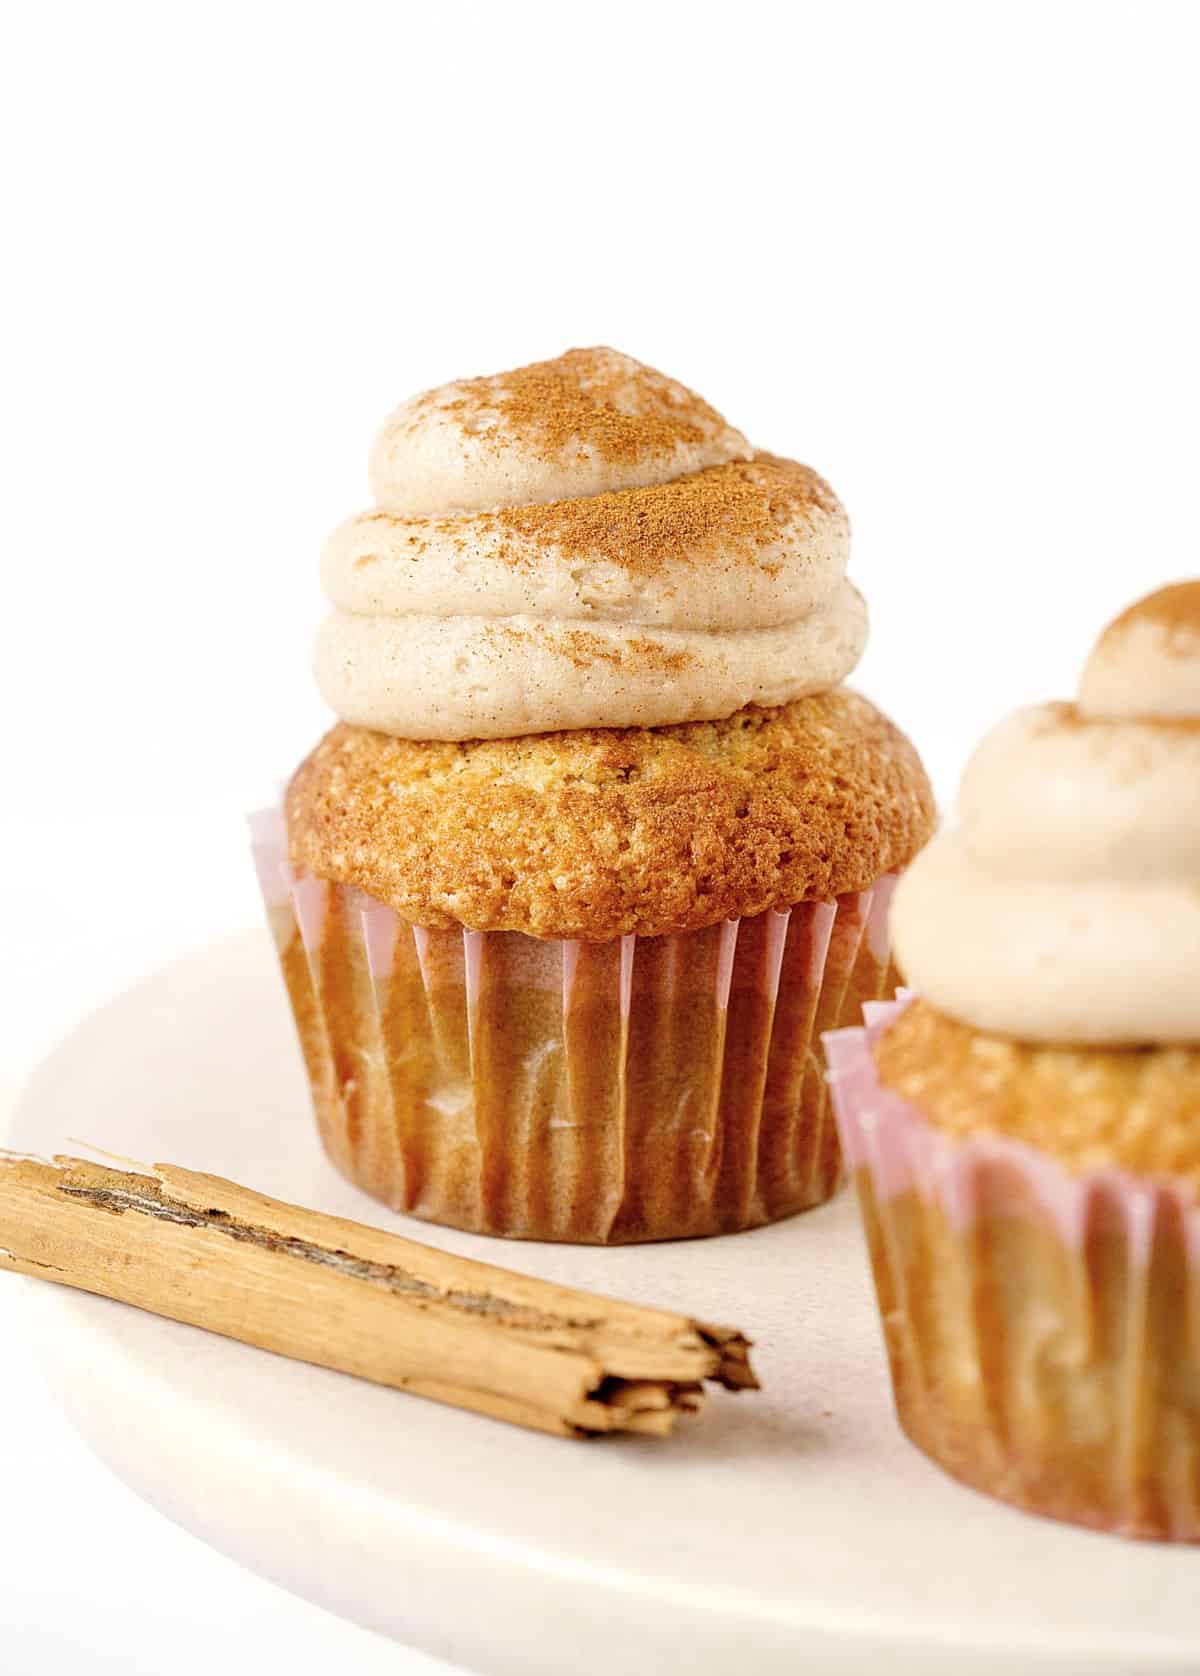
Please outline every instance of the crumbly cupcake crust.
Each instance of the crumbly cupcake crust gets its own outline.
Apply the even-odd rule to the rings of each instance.
[[[340,723],[326,736],[295,774],[285,797],[291,862],[297,871],[360,888],[418,926],[518,931],[536,936],[603,940],[629,933],[650,936],[687,931],[805,900],[832,900],[907,864],[933,831],[935,802],[920,759],[904,735],[860,695],[840,688],[771,709],[749,706],[725,720],[642,729],[595,729],[467,742],[414,742]]]
[[[985,1132],[1024,1142],[1074,1171],[1115,1166],[1145,1176],[1172,1176],[1200,1190],[1200,1046],[1101,1048],[1030,1044],[975,1030],[919,999],[882,1035],[874,1050],[880,1083],[917,1106],[930,1123],[959,1139]]]

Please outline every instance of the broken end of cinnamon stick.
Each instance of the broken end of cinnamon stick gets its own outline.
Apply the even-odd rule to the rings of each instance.
[[[697,1322],[697,1330],[704,1341],[712,1347],[715,1357],[714,1369],[707,1377],[730,1391],[759,1390],[761,1386],[750,1364],[752,1341],[737,1329]]]

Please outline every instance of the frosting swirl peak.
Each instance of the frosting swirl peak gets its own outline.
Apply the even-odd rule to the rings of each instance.
[[[705,402],[676,382],[611,350],[578,350],[515,372],[443,386],[403,405],[386,423],[371,460],[376,509],[346,521],[327,542],[321,576],[334,610],[317,639],[316,668],[323,695],[344,721],[407,738],[457,740],[597,727],[654,726],[727,717],[750,702],[773,706],[834,686],[856,665],[866,639],[866,606],[845,577],[849,540],[847,517],[832,491],[811,468],[756,451]]]
[[[1200,582],[1183,582],[1164,587],[1129,608],[1105,630],[1087,662],[1080,684],[1079,707],[1083,714],[1096,717],[1169,716],[1200,718]]]
[[[610,348],[573,349],[557,359],[486,377],[452,382],[412,398],[394,411],[384,424],[370,456],[370,482],[379,509],[399,516],[418,517],[542,502],[658,483],[735,459],[748,460],[753,452],[745,437],[697,395],[670,378]]]
[[[1020,712],[987,735],[967,766],[961,785],[958,828],[941,834],[919,856],[896,891],[891,934],[906,979],[940,1010],[979,1029],[1031,1040],[1110,1045],[1200,1042],[1200,580],[1163,589],[1124,613],[1104,632],[1085,666],[1078,704],[1047,704]]]

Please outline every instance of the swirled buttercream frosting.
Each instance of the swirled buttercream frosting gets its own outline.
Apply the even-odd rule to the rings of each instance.
[[[439,740],[506,737],[591,727],[654,726],[727,717],[748,704],[774,706],[836,686],[857,664],[866,640],[866,605],[846,578],[849,522],[832,489],[809,467],[756,450],[698,395],[612,349],[590,349],[497,376],[452,383],[406,402],[387,420],[370,460],[375,507],[338,527],[325,548],[321,580],[334,609],[318,635],[315,671],[325,699],[344,721],[405,738]]]
[[[939,835],[917,858],[897,888],[892,920],[893,943],[906,979],[937,1009],[976,1028],[1033,1041],[1112,1045],[1200,1043],[1200,580],[1168,587],[1133,606],[1105,631],[1086,664],[1076,703],[1049,704],[1021,711],[987,736],[969,763],[961,785],[958,826]]]

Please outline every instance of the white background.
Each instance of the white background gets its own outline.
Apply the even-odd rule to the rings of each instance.
[[[326,724],[307,671],[320,539],[365,498],[365,448],[387,408],[419,387],[596,343],[612,343],[690,382],[758,442],[817,464],[847,501],[856,528],[853,573],[872,605],[873,641],[856,680],[918,739],[944,793],[978,732],[1016,702],[1067,692],[1091,637],[1116,608],[1157,583],[1197,570],[1197,9],[1189,4],[727,4],[131,5],[14,5],[0,47],[0,150],[5,168],[2,395],[3,735],[4,1099],[79,1011],[154,962],[256,913],[239,814],[268,796]],[[0,1661],[5,1672],[115,1669],[176,1674],[248,1669],[265,1652],[294,1673],[434,1669],[261,1584],[157,1519],[94,1465],[48,1404],[23,1343],[24,1286],[0,1285],[6,1375],[0,1386]],[[95,1112],[63,1113],[63,1134],[104,1142],[102,1098]]]

